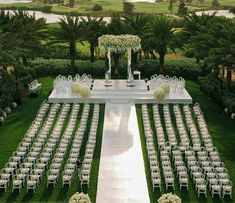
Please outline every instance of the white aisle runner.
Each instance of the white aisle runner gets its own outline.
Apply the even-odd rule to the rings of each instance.
[[[141,146],[137,121],[135,104],[118,104],[106,103],[103,137],[98,182],[96,202],[99,203],[150,203],[145,173]]]

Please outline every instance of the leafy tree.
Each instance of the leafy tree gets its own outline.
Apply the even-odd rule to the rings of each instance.
[[[123,5],[123,9],[125,14],[129,15],[129,14],[133,13],[134,9],[134,4],[133,4],[129,2],[125,2],[124,0]]]
[[[167,48],[169,48],[173,50],[173,52],[175,47],[176,49],[176,45],[174,44],[175,36],[172,20],[168,17],[164,16],[157,16],[152,19],[148,25],[145,36],[148,40],[148,41],[156,51],[159,55],[160,73],[164,73],[164,64],[165,56],[167,52]]]
[[[83,25],[80,21],[79,17],[75,17],[67,16],[66,17],[60,18],[59,27],[56,29],[52,31],[52,33],[54,37],[53,41],[50,43],[69,43],[70,56],[71,66],[71,72],[74,73],[75,73],[75,62],[76,50],[76,46],[77,42],[82,42],[83,32]]]
[[[139,36],[143,42],[145,30],[148,22],[149,20],[149,16],[144,14],[137,14],[135,15],[129,15],[124,17],[124,23],[127,25],[129,34],[131,34]],[[132,58],[133,62],[132,65],[135,65],[137,63],[138,53],[142,54],[141,53],[141,51],[137,51],[139,52],[132,52]]]
[[[82,20],[84,28],[84,32],[86,33],[85,38],[89,43],[90,45],[90,50],[91,62],[94,62],[94,57],[95,47],[99,46],[98,45],[98,38],[105,33],[105,28],[106,30],[105,23],[103,20],[103,18],[99,18],[87,16],[87,19],[82,18]]]
[[[128,29],[127,26],[118,14],[114,13],[111,18],[111,20],[107,27],[107,33],[109,34],[118,35],[122,34],[126,34],[128,33]],[[112,56],[114,60],[114,74],[118,76],[120,72],[119,67],[119,61],[120,57],[123,53],[118,52],[116,53],[112,53]],[[107,58],[106,56],[106,60],[107,61]],[[106,64],[108,63],[106,62]]]
[[[209,51],[208,57],[207,58],[207,62],[213,65],[213,67],[217,67],[221,65],[227,69],[227,79],[226,77],[227,84],[227,88],[231,90],[232,72],[232,71],[235,67],[235,23],[228,19],[224,18],[219,18],[213,25],[209,31],[209,34],[213,36],[213,45]]]

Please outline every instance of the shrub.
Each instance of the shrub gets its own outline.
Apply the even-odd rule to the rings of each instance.
[[[101,5],[97,4],[96,3],[92,9],[94,11],[102,11],[103,9],[103,7]]]
[[[217,103],[222,106],[227,108],[229,113],[235,112],[235,94],[224,89],[223,90],[221,82],[214,72],[204,77],[200,77],[198,81],[199,81],[200,88],[210,97]]]
[[[49,59],[51,60],[43,59],[38,59],[30,62],[30,68],[28,69],[31,74],[37,77],[52,76],[54,77],[60,74],[65,75],[69,75],[70,73],[69,72],[70,62],[69,60],[61,59]],[[105,64],[103,60],[98,60],[93,63],[87,60],[81,61],[83,60],[76,60],[75,63],[75,69],[77,73],[81,74],[85,73],[90,74],[94,77],[104,77],[105,69]]]
[[[235,7],[233,7],[228,11],[230,12],[234,14],[235,14]]]
[[[43,59],[37,59],[32,61],[31,61],[29,70],[32,75],[36,75],[37,77],[48,76],[57,76],[58,74],[62,74],[66,75],[69,74],[70,61],[65,59],[49,59],[51,60]],[[166,74],[172,76],[183,77],[186,79],[196,80],[199,75],[202,75],[202,64],[196,64],[193,59],[182,60],[166,60],[165,65]],[[103,77],[106,71],[105,64],[105,60],[97,60],[93,63],[88,60],[76,60],[75,64],[75,68],[79,74],[85,73],[90,74],[94,77]],[[159,65],[158,61],[154,60],[142,60],[132,69],[141,71],[142,78],[150,77],[155,74],[159,74]],[[125,78],[127,75],[127,60],[120,60],[120,77]]]
[[[165,74],[171,76],[173,76],[182,77],[186,79],[197,80],[198,76],[202,75],[202,63],[198,64],[192,59],[184,59],[180,60],[166,60],[165,63]],[[143,60],[136,65],[136,69],[141,71],[141,75],[146,78],[159,73],[159,62],[155,60]]]
[[[125,2],[124,0],[123,5],[123,9],[125,14],[129,14],[133,13],[134,9],[134,4],[133,4],[129,2]]]
[[[51,13],[52,9],[52,6],[47,6],[49,5],[42,7],[41,11],[45,13]]]

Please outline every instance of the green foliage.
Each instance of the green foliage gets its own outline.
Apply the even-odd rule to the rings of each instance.
[[[44,6],[42,9],[42,12],[47,13],[51,13],[52,11],[52,6],[46,5],[48,6]]]
[[[219,0],[213,0],[212,5],[214,7],[219,7],[220,5],[218,1]]]
[[[56,76],[60,74],[67,75],[71,74],[69,67],[70,67],[70,63],[69,60],[59,59],[52,59],[48,60],[44,59],[38,59],[30,62],[30,68],[28,69],[32,75],[36,75],[37,77],[50,76],[56,77]],[[90,74],[94,77],[104,77],[104,73],[106,72],[105,68],[105,64],[103,60],[97,60],[93,63],[87,60],[76,60],[75,63],[75,73],[83,74],[84,73]]]
[[[97,4],[96,3],[92,9],[94,11],[102,11],[103,9],[103,7],[101,5]]]
[[[179,4],[178,13],[178,15],[183,16],[187,15],[188,11],[188,9],[185,4],[185,2],[184,4],[183,2]]]
[[[166,60],[165,63],[165,75],[181,77],[192,80],[197,80],[197,77],[203,74],[202,70],[202,66],[204,65],[200,64],[202,63],[198,64],[194,61],[196,60],[186,59],[178,60],[174,60],[170,59],[172,60]],[[148,78],[154,74],[159,74],[160,70],[160,66],[158,61],[154,60],[143,60],[136,65],[136,69],[141,71],[141,75],[145,78],[148,77]]]
[[[4,70],[0,69],[0,108],[3,109],[8,106],[11,106],[11,102],[13,101],[15,93],[15,84],[10,76]],[[1,113],[0,115],[1,117]]]
[[[134,4],[133,4],[129,2],[125,2],[124,0],[123,5],[123,9],[124,13],[128,15],[129,14],[133,13],[134,9]]]
[[[217,103],[222,106],[228,108],[228,112],[230,113],[235,112],[235,94],[231,92],[224,89],[223,85],[223,81],[218,78],[215,73],[212,73],[204,77],[199,77],[198,81],[201,89],[211,98]]]
[[[32,75],[36,75],[37,77],[50,76],[56,77],[59,74],[67,75],[70,74],[69,69],[69,60],[55,59],[45,60],[47,59],[38,59],[30,62],[30,66],[29,70]],[[202,75],[202,64],[198,64],[192,59],[182,60],[166,60],[165,69],[165,73],[171,76],[184,77],[185,79],[189,79],[196,80],[198,76]],[[97,60],[93,63],[88,60],[76,60],[75,65],[76,73],[82,74],[85,73],[90,74],[96,78],[103,78],[106,71],[105,66],[105,60]],[[142,60],[133,68],[140,71],[143,78],[149,77],[155,74],[159,74],[159,62],[156,60]],[[120,65],[120,75],[122,78],[126,77],[127,64],[126,60],[121,60]]]
[[[234,14],[235,14],[235,7],[232,7],[229,11]]]

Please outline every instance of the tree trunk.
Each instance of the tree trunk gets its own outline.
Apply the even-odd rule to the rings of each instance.
[[[26,66],[28,65],[27,58],[24,56],[22,56],[22,60],[25,67]]]
[[[142,50],[140,50],[139,53],[139,61],[142,61]]]
[[[74,74],[75,74],[75,63],[76,49],[76,42],[72,43],[70,43],[70,50],[71,64],[71,73]]]
[[[227,79],[227,84],[226,85],[228,90],[231,90],[232,76],[232,70],[231,69],[227,69],[227,76],[226,81]]]
[[[164,64],[165,54],[163,53],[159,53],[159,58],[160,70],[160,74],[163,74],[164,72]]]
[[[94,61],[94,56],[95,48],[93,44],[90,44],[90,52],[91,60],[92,64]]]
[[[119,62],[120,54],[117,53],[113,53],[114,59],[114,74],[117,76],[119,76],[120,72],[119,67]]]

